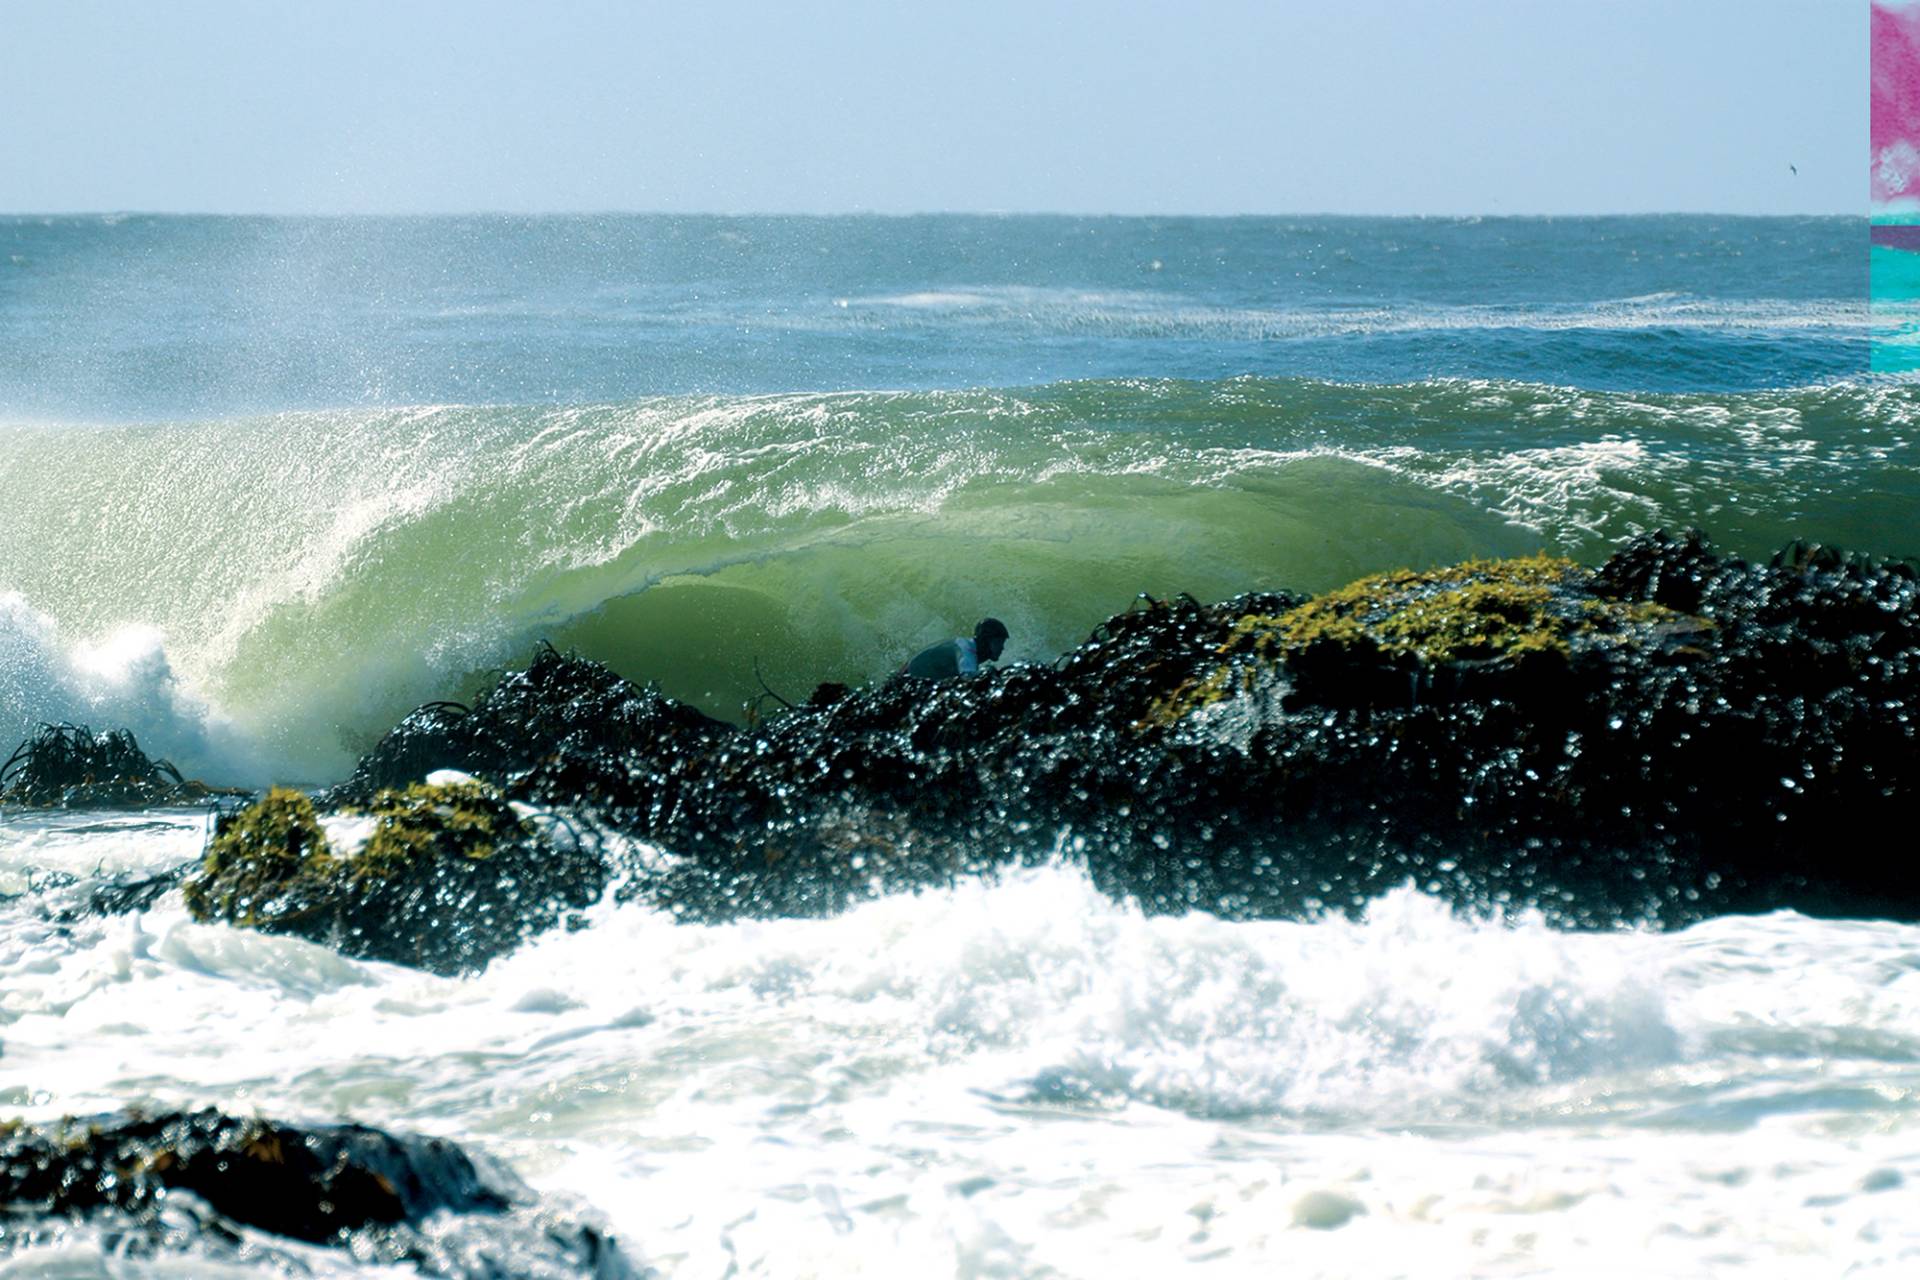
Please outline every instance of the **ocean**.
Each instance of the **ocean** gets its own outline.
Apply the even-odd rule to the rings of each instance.
[[[1370,572],[1545,550],[1593,563],[1637,533],[1702,527],[1723,551],[1763,559],[1794,538],[1890,557],[1920,555],[1920,395],[1877,356],[1864,219],[1675,217],[1516,219],[921,217],[211,218],[0,217],[0,747],[48,721],[132,728],[145,748],[221,785],[331,784],[411,706],[470,693],[548,640],[731,721],[761,692],[881,679],[916,649],[993,613],[1012,631],[1005,662],[1049,662],[1137,597],[1328,589]],[[72,878],[164,869],[200,852],[209,818],[192,810],[0,813],[0,1120],[190,1105],[443,1135],[502,1160],[543,1193],[603,1214],[634,1257],[664,1276],[1889,1275],[1920,1269],[1920,926],[1778,913],[1575,931],[1526,902],[1472,914],[1409,882],[1350,914],[1267,921],[1156,915],[1108,898],[1043,834],[1020,870],[862,904],[836,917],[691,925],[609,898],[584,930],[544,935],[471,977],[434,977],[287,938],[191,921],[176,892],[138,913],[62,921],[46,907]],[[132,1256],[78,1225],[0,1259],[0,1277],[280,1273],[275,1262]],[[314,1250],[313,1274],[408,1274]]]

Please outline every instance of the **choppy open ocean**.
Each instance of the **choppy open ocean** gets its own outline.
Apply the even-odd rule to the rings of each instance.
[[[730,720],[762,689],[872,680],[988,612],[1009,623],[1008,662],[1049,661],[1137,596],[1328,588],[1373,571],[1544,550],[1592,561],[1641,531],[1703,527],[1725,551],[1762,558],[1796,537],[1890,557],[1920,554],[1920,396],[1909,379],[1870,373],[1865,219],[460,218],[334,219],[0,217],[0,751],[45,720],[131,728],[146,748],[217,784],[332,783],[410,706],[467,693],[547,639]],[[134,914],[62,922],[46,903],[73,878],[170,867],[201,849],[203,811],[0,814],[0,1121],[147,1104],[375,1124],[454,1138],[608,1219],[634,1257],[664,1276],[1909,1276],[1920,1273],[1920,928],[1886,921],[1724,916],[1679,929],[1565,930],[1525,907],[1467,916],[1408,884],[1349,916],[1266,922],[1144,915],[1061,862],[865,904],[835,918],[693,926],[609,900],[586,930],[540,937],[471,978],[440,978],[188,918],[177,892]],[[280,1274],[277,1263],[128,1255],[79,1225],[0,1258],[0,1277]],[[316,1250],[314,1274],[407,1274]]]

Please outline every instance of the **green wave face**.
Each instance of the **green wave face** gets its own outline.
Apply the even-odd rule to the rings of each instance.
[[[1920,507],[1915,391],[1880,383],[1727,395],[1638,395],[1480,381],[1377,386],[1285,381],[1066,383],[1031,390],[680,398],[566,409],[470,406],[331,412],[162,425],[0,428],[0,476],[12,506],[0,552],[0,592],[17,592],[73,643],[137,624],[160,628],[173,669],[284,771],[329,778],[409,705],[459,692],[548,637],[729,718],[758,690],[753,665],[791,698],[820,681],[882,676],[917,648],[995,613],[1013,629],[1008,660],[1049,660],[1141,592],[1215,598],[1258,587],[1324,588],[1373,570],[1548,548],[1590,558],[1647,527],[1701,525],[1731,549],[1760,555],[1797,536],[1905,555]]]

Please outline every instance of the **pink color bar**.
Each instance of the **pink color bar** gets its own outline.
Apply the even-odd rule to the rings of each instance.
[[[1870,142],[1872,163],[1871,200],[1876,209],[1899,201],[1920,204],[1920,4],[1871,4],[1870,32],[1871,62]]]

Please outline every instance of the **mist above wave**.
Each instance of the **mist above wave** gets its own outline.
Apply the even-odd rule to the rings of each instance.
[[[1854,376],[1867,368],[1866,266],[1850,219],[887,218],[644,217],[347,219],[136,217],[0,218],[0,265],[10,301],[0,308],[0,416],[148,418],[346,404],[607,402],[664,394],[1005,386],[1076,378],[1290,376],[1400,383],[1435,376],[1526,378],[1615,390],[1756,389]]]

